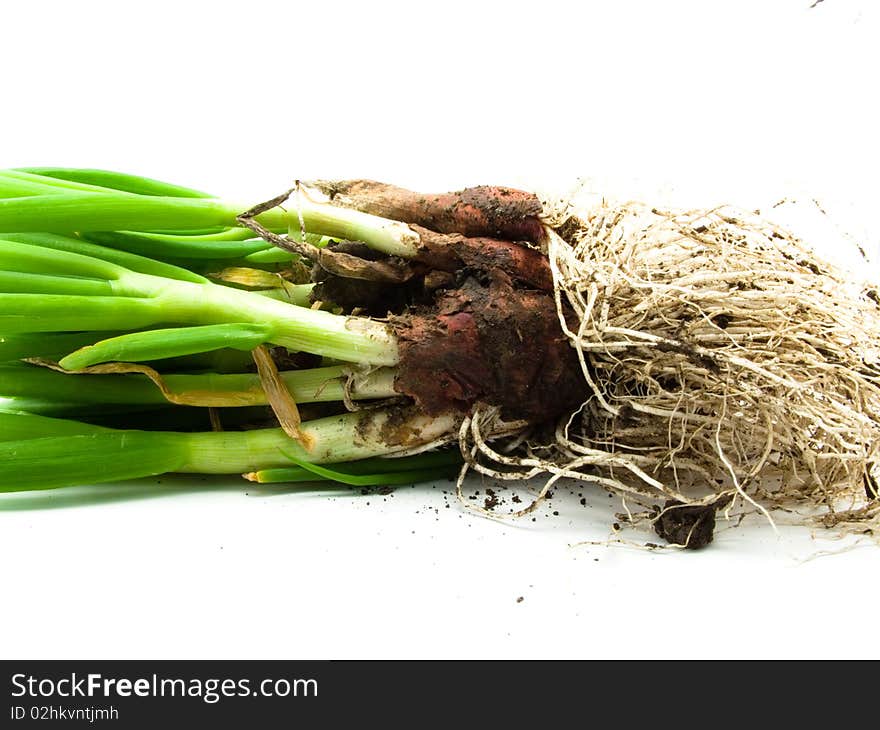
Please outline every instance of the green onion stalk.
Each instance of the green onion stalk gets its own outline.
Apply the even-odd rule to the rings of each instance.
[[[378,410],[365,418],[363,414],[353,413],[319,419],[303,424],[313,444],[308,451],[278,428],[233,432],[176,433],[109,429],[79,422],[24,413],[0,411],[0,493],[55,488],[79,484],[96,484],[170,473],[245,474],[253,481],[265,482],[330,480],[353,483],[345,480],[346,466],[336,479],[332,468],[322,469],[320,465],[341,462],[359,462],[347,475],[360,477],[363,486],[387,473],[396,472],[407,484],[440,470],[446,472],[461,460],[452,452],[439,459],[375,460],[440,439],[452,425],[448,419],[433,419],[413,413],[405,419],[417,432],[389,448],[382,431],[401,414],[388,410]]]
[[[239,217],[252,207],[249,203],[219,199],[192,192],[181,193],[179,188],[156,183],[149,193],[131,191],[132,185],[125,185],[114,178],[91,177],[83,172],[78,178],[103,181],[106,187],[62,179],[58,171],[36,174],[30,171],[0,171],[0,233],[32,231],[51,232],[92,232],[113,231],[206,233],[210,236],[240,225]],[[383,253],[407,257],[415,256],[419,238],[407,225],[350,209],[333,207],[301,194],[289,211],[275,206],[258,216],[259,222],[269,230],[297,231],[303,228],[310,234],[363,242]],[[40,178],[42,187],[32,187],[31,178]],[[28,176],[28,182],[18,181],[22,173]],[[25,193],[22,186],[31,187],[30,192]],[[267,248],[263,245],[250,253]]]
[[[258,375],[249,373],[222,374],[214,373],[158,375],[163,388],[158,388],[155,381],[142,374],[70,375],[42,367],[33,367],[23,364],[0,365],[0,392],[9,397],[41,399],[68,404],[160,405],[168,402],[192,406],[221,408],[263,406],[270,405]],[[395,397],[394,382],[395,372],[393,368],[381,368],[360,374],[351,366],[333,366],[282,372],[280,376],[286,387],[298,404],[342,402],[347,396],[356,402]]]
[[[0,332],[11,333],[141,330],[105,339],[67,355],[59,362],[65,369],[81,369],[98,363],[118,360],[136,362],[210,351],[225,347],[247,351],[266,343],[347,361],[380,366],[397,364],[396,341],[386,325],[363,319],[344,317],[217,284],[199,275],[177,267],[67,237],[45,235],[23,242],[21,237],[0,235]]]
[[[336,404],[393,398],[398,343],[387,325],[361,318],[339,316],[310,306],[311,284],[291,284],[258,270],[289,265],[301,258],[258,237],[236,221],[247,206],[215,199],[201,192],[148,179],[103,171],[32,168],[0,172],[0,364],[0,393],[6,405],[94,416],[137,423],[154,408],[172,404],[186,406],[175,419],[183,425],[191,407],[248,413],[270,403],[262,376],[245,371],[254,349],[265,345],[316,355],[328,365],[280,372],[279,379],[296,404]],[[461,460],[456,451],[380,459],[443,439],[454,426],[451,416],[433,418],[397,406],[307,420],[300,425],[301,442],[279,428],[184,432],[105,428],[85,421],[46,417],[23,411],[0,411],[0,491],[15,491],[121,480],[167,473],[243,474],[260,483],[331,481],[360,486],[409,483],[456,470]],[[353,212],[328,211],[304,201],[295,215],[310,231],[297,240],[319,249],[336,237],[366,239],[386,252],[404,253],[396,225]],[[291,214],[274,209],[258,217],[267,230],[288,231]],[[96,366],[113,362],[110,374],[94,374]],[[255,282],[256,292],[235,287]],[[140,371],[129,369],[134,362],[149,366]]]

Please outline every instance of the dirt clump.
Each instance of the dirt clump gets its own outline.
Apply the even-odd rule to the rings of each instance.
[[[714,535],[716,506],[685,505],[673,500],[669,500],[664,503],[663,509],[653,523],[655,532],[670,544],[683,546],[688,549],[698,549],[704,547],[712,542]]]

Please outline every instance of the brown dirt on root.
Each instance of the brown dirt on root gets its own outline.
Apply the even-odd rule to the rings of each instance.
[[[422,194],[379,182],[367,180],[346,180],[342,181],[319,181],[313,184],[328,195],[335,204],[446,233],[456,233],[472,237],[492,237],[516,241],[542,242],[544,238],[543,224],[540,219],[542,204],[534,194],[499,186],[478,186],[451,193],[437,194]]]
[[[546,293],[515,288],[509,276],[497,268],[488,273],[486,282],[470,276],[456,290],[439,291],[433,309],[393,321],[399,339],[401,358],[395,386],[398,392],[413,397],[421,409],[432,415],[451,410],[466,411],[478,402],[499,406],[503,417],[511,420],[522,419],[540,423],[569,412],[582,402],[585,392],[584,382],[576,355],[561,331],[553,298]]]

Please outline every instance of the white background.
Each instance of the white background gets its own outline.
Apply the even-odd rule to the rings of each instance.
[[[871,251],[876,251],[878,22],[877,4],[827,0],[810,10],[811,0],[763,2],[324,2],[31,3],[0,4],[0,166],[55,165],[110,168],[166,179],[255,203],[286,189],[294,178],[372,177],[427,191],[484,183],[565,188],[584,175],[612,186],[622,179],[647,189],[675,187],[701,197],[751,204],[793,194],[818,198]],[[608,540],[615,504],[598,490],[584,490],[588,507],[562,489],[534,521],[488,521],[443,498],[449,483],[400,489],[392,496],[260,491],[237,480],[166,479],[117,488],[81,489],[0,499],[0,658],[649,657],[877,656],[880,639],[869,623],[877,605],[876,546],[806,560],[839,545],[813,541],[805,529],[776,536],[764,524],[719,533],[712,548],[694,555],[575,543]]]

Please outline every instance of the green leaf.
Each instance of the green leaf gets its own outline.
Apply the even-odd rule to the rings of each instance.
[[[161,312],[155,300],[124,297],[96,297],[72,295],[0,293],[0,331],[9,333],[30,332],[76,332],[84,330],[111,330],[142,329],[161,320]]]
[[[53,179],[81,183],[94,186],[142,195],[182,197],[189,198],[207,198],[211,195],[195,190],[148,178],[106,170],[50,167],[26,167],[15,170]]]
[[[167,433],[96,431],[88,434],[39,438],[25,440],[0,442],[0,492],[13,492],[109,482],[157,475],[177,470],[186,460],[187,443]]]
[[[84,330],[111,330],[142,329],[161,320],[161,312],[155,300],[124,297],[94,297],[73,295],[0,293],[0,331],[5,333],[36,332],[76,332]]]
[[[104,259],[72,250],[67,250],[44,245],[15,241],[0,235],[0,269],[19,272],[61,276],[76,276],[114,281],[126,272],[124,268]]]
[[[112,285],[104,280],[77,277],[47,276],[37,274],[5,271],[0,270],[0,292],[7,293],[56,294],[67,294],[93,296],[114,296],[114,291]]]
[[[352,486],[375,486],[408,484],[449,475],[457,471],[462,460],[458,452],[444,451],[395,459],[372,458],[354,462],[320,465],[304,461],[286,453],[287,457],[297,465],[297,469],[275,469],[258,471],[252,477],[260,483],[298,482],[318,479],[337,482]]]
[[[142,256],[100,245],[72,237],[49,233],[31,232],[27,233],[8,233],[0,235],[0,247],[4,246],[3,241],[10,241],[42,247],[58,251],[64,251],[90,257],[108,262],[135,272],[196,283],[204,283],[208,280],[184,268],[161,262]]]
[[[76,192],[64,187],[59,187],[48,181],[27,174],[14,171],[0,171],[0,198],[6,198],[25,197],[39,195],[49,195],[67,192]]]
[[[271,335],[271,328],[262,325],[248,324],[221,324],[192,327],[152,330],[124,335],[104,340],[83,348],[62,359],[59,364],[67,370],[79,370],[99,363],[110,362],[141,362],[194,354],[225,348],[240,350],[252,350],[267,341]]]
[[[253,233],[247,229],[237,228],[229,228],[217,233],[205,235],[193,235],[147,232],[121,231],[104,232],[100,231],[83,233],[85,238],[101,245],[141,255],[164,260],[171,259],[223,259],[244,258],[252,254],[275,248],[263,240],[253,240]]]
[[[112,375],[71,375],[35,365],[15,364],[11,365],[0,365],[0,396],[41,400],[72,406],[76,404],[108,404],[159,405],[167,403],[160,390],[147,378],[138,374]]]
[[[0,410],[0,441],[15,441],[33,439],[40,439],[53,436],[65,436],[89,434],[108,430],[100,427],[71,420],[47,417],[19,411],[8,410]]]
[[[69,334],[43,333],[0,334],[0,363],[20,360],[26,358],[41,358],[57,360],[76,349],[92,344],[100,339],[106,339],[108,334],[97,332],[70,333]]]
[[[0,232],[45,231],[65,233],[70,231],[155,230],[193,230],[216,227],[224,228],[236,225],[236,218],[246,207],[211,198],[164,197],[139,195],[71,192],[63,194],[0,199]],[[286,225],[287,217],[285,211],[274,209],[258,217],[267,227],[276,228]]]

